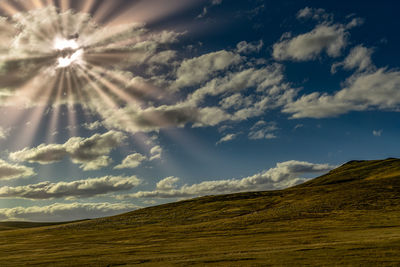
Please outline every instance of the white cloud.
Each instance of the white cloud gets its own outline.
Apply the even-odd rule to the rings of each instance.
[[[214,5],[220,5],[222,2],[222,0],[211,0],[211,4]]]
[[[277,138],[275,134],[275,133],[278,129],[278,128],[275,122],[272,122],[268,123],[264,121],[261,120],[256,123],[252,126],[248,135],[249,139],[255,140],[264,139],[273,139]]]
[[[35,175],[35,173],[33,169],[28,167],[14,164],[7,163],[6,161],[0,159],[0,180],[8,180],[22,178],[26,178]]]
[[[292,118],[318,118],[331,117],[347,113],[351,111],[361,111],[374,109],[383,110],[397,110],[400,106],[400,71],[388,70],[384,68],[380,68],[375,71],[371,72],[358,73],[352,76],[347,80],[343,89],[331,95],[325,93],[323,94],[316,92],[306,95],[304,95],[295,101],[287,104],[283,110],[283,112],[292,114]]]
[[[248,107],[252,105],[253,103],[253,97],[251,96],[243,96],[243,95],[239,93],[235,93],[222,99],[219,104],[225,110],[233,108],[235,109],[239,109],[243,107]]]
[[[271,64],[271,65],[258,68],[249,68],[235,72],[227,72],[224,76],[215,78],[211,80],[206,84],[189,95],[186,101],[192,105],[198,105],[208,96],[217,96],[226,93],[236,93],[247,89],[254,88],[259,92],[269,92],[270,90],[272,94],[275,87],[281,84],[284,77],[282,72],[283,70],[282,66],[278,64]]]
[[[319,8],[314,8],[306,7],[298,11],[297,16],[298,19],[306,19],[321,20],[326,21],[331,20],[333,19],[333,15],[326,12],[325,9]]]
[[[7,129],[3,129],[5,128],[0,127],[0,140],[2,139],[6,139],[9,135],[9,130]]]
[[[131,168],[135,168],[139,166],[143,161],[147,159],[147,157],[139,153],[133,153],[135,154],[128,155],[122,162],[122,163],[114,167],[114,169],[120,169]]]
[[[159,181],[156,185],[156,189],[161,191],[170,190],[176,188],[176,184],[179,180],[179,178],[171,176],[171,177],[164,178],[163,180]]]
[[[177,90],[183,87],[189,87],[194,86],[206,81],[217,74],[221,71],[225,70],[232,65],[240,64],[241,60],[240,55],[228,51],[222,50],[220,51],[211,53],[203,55],[199,57],[184,60],[181,64],[177,71],[177,79],[170,88]]]
[[[287,38],[284,34],[283,40],[273,45],[273,57],[278,60],[290,60],[299,61],[314,60],[324,51],[331,57],[336,57],[340,56],[343,48],[347,45],[348,33],[344,25],[338,24],[328,25],[330,24],[319,24],[311,31],[307,33],[298,35],[298,36],[291,38]]]
[[[152,160],[161,159],[162,154],[163,150],[160,146],[156,145],[158,146],[154,146],[150,151],[151,156],[149,160],[152,161]]]
[[[384,130],[373,130],[373,132],[372,132],[374,136],[379,137],[382,135],[383,131]]]
[[[96,122],[88,123],[84,123],[83,126],[84,127],[89,130],[93,131],[98,129],[102,127],[103,126],[101,122],[99,121],[94,121]]]
[[[256,53],[260,52],[264,44],[262,40],[261,40],[257,43],[249,43],[245,41],[242,41],[237,44],[237,52],[241,54],[247,54]]]
[[[163,128],[182,127],[189,123],[193,123],[197,127],[214,126],[224,121],[230,120],[231,116],[221,109],[217,107],[206,107],[204,108],[191,106],[187,103],[179,103],[175,105],[164,105],[157,107],[150,107],[146,109],[140,109],[130,106],[120,110],[110,112],[103,114],[105,119],[103,123],[108,127],[133,133],[157,131]]]
[[[42,222],[63,221],[67,221],[83,219],[88,219],[102,217],[111,216],[131,211],[139,208],[138,206],[128,203],[57,203],[47,206],[18,207],[5,209],[0,209],[0,220],[13,221],[31,221]]]
[[[216,143],[217,145],[220,144],[224,142],[228,142],[233,140],[237,138],[236,137],[239,135],[235,134],[228,134],[224,136]]]
[[[47,182],[43,182],[36,184],[32,184],[24,186],[11,187],[7,186],[0,187],[0,198],[19,198],[40,200],[41,199],[66,198],[73,197],[73,198],[80,197],[78,198],[90,197],[115,192],[129,190],[140,184],[140,180],[135,176],[126,177],[122,176],[104,176],[106,177],[95,178],[91,178],[69,182],[61,182],[55,183]]]
[[[117,196],[119,199],[142,198],[185,198],[205,195],[218,194],[223,194],[246,191],[267,190],[279,189],[289,187],[305,181],[306,179],[301,177],[306,174],[327,172],[335,167],[328,164],[315,164],[307,162],[295,161],[280,162],[275,167],[263,172],[247,177],[238,179],[207,181],[191,185],[183,185],[178,187],[177,183],[181,180],[175,177],[168,177],[158,183],[154,191],[141,191],[131,194]]]
[[[109,165],[112,161],[108,155],[112,150],[123,143],[126,137],[122,132],[110,131],[103,134],[95,134],[89,138],[73,137],[63,144],[51,144],[47,145],[43,144],[35,148],[26,148],[20,151],[10,153],[10,158],[16,161],[26,161],[31,163],[48,164],[61,161],[64,157],[69,156],[74,163],[81,164],[81,168],[84,170],[95,170]]]
[[[335,73],[338,67],[342,67],[347,70],[356,69],[359,71],[370,70],[374,68],[371,58],[372,52],[373,54],[373,49],[370,49],[365,47],[361,45],[359,45],[351,49],[349,54],[344,60],[343,62],[336,63],[332,65],[331,73]]]

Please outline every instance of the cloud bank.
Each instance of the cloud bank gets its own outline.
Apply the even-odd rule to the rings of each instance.
[[[57,203],[47,206],[18,207],[7,209],[0,209],[0,221],[24,221],[47,222],[67,221],[83,219],[84,218],[94,218],[117,215],[118,214],[131,211],[139,208],[138,206],[127,203]]]
[[[79,180],[71,182],[60,182],[56,183],[48,182],[43,182],[36,184],[32,184],[24,186],[10,187],[8,186],[0,187],[0,198],[20,198],[38,200],[60,198],[86,198],[110,193],[129,190],[139,185],[141,181],[135,176],[126,177],[122,176],[104,176],[106,177],[94,178],[90,178],[83,180]]]
[[[305,174],[326,172],[336,167],[328,164],[315,164],[307,162],[297,161],[290,161],[279,163],[275,167],[255,175],[239,179],[207,181],[191,185],[183,185],[178,187],[177,183],[181,180],[177,177],[168,177],[157,183],[155,190],[151,191],[141,191],[131,194],[117,196],[120,199],[143,198],[186,198],[205,195],[220,194],[225,194],[246,191],[271,190],[286,188],[305,181],[306,179],[300,177]]]
[[[61,161],[64,157],[68,156],[72,162],[79,164],[82,169],[86,171],[99,169],[108,166],[112,161],[110,157],[108,156],[111,151],[122,144],[126,140],[126,135],[120,132],[114,131],[110,131],[103,134],[95,134],[88,138],[77,137],[73,137],[63,144],[51,144],[47,145],[43,144],[35,148],[26,148],[20,151],[14,152],[10,154],[10,159],[17,161],[44,164],[48,164]]]

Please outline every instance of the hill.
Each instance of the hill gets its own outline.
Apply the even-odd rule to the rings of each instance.
[[[396,265],[400,260],[400,187],[400,159],[390,159],[376,161],[352,161],[324,175],[297,186],[283,190],[241,193],[228,195],[210,196],[147,208],[116,216],[56,226],[4,231],[0,232],[0,261],[3,266],[41,265],[64,266],[78,265],[101,266],[126,266],[141,263],[147,266],[175,266],[200,265],[234,266],[297,265]]]

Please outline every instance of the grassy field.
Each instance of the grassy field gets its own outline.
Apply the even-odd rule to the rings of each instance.
[[[400,265],[400,159],[389,159],[382,161],[352,161],[325,175],[298,186],[284,190],[246,193],[205,197],[143,209],[117,216],[61,225],[54,225],[35,228],[0,231],[0,266],[22,266],[26,265],[41,266],[126,266],[140,264],[147,266],[202,266],[206,265],[221,266],[309,265],[396,266]]]

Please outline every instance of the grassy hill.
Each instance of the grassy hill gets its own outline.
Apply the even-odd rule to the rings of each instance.
[[[52,226],[57,225],[70,223],[68,222],[55,223],[37,222],[26,222],[10,221],[6,221],[4,222],[0,222],[0,231],[11,230],[21,229],[30,228],[35,228],[39,227]]]
[[[379,265],[396,266],[400,260],[400,159],[388,159],[379,161],[352,161],[322,176],[297,186],[283,190],[203,197],[139,210],[117,216],[55,226],[4,231],[0,232],[0,266],[42,265],[63,266],[85,265],[94,266],[127,266],[141,263],[145,266],[170,266],[205,265],[228,266],[303,265]]]

